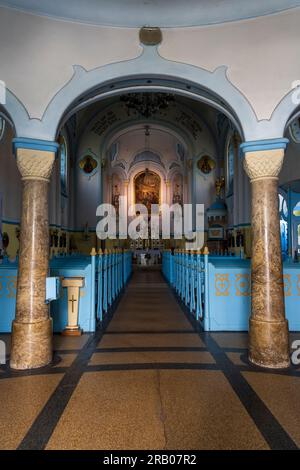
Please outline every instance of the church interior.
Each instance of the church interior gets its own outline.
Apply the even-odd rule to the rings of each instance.
[[[300,1],[278,0],[255,2],[190,0],[183,1],[66,1],[0,0],[0,400],[0,450],[188,450],[294,450],[300,447],[300,165],[300,69],[296,48],[300,37]],[[203,240],[199,246],[191,244],[186,232],[176,237],[175,220],[179,210],[184,229],[187,207],[191,207],[190,229]],[[113,236],[99,229],[103,206],[116,226]],[[139,224],[135,239],[126,232],[136,218],[148,224],[144,234]],[[153,208],[158,207],[156,236],[150,217]],[[164,234],[164,210],[169,211],[170,231]],[[197,226],[197,208],[201,208],[202,226]]]

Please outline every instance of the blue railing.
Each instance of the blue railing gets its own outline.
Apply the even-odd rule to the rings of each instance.
[[[208,250],[204,249],[203,253],[178,250],[172,255],[170,251],[163,252],[163,272],[165,277],[169,282],[180,299],[185,305],[193,316],[198,320],[204,331],[244,331],[248,330],[251,307],[251,264],[250,260],[233,257],[208,255]],[[299,282],[300,276],[300,265],[296,263],[283,263],[284,273],[283,277],[286,315],[291,331],[300,331],[300,294]]]
[[[120,250],[105,250],[104,254],[100,249],[98,254],[94,256],[97,268],[95,272],[96,278],[95,284],[97,292],[96,299],[96,316],[99,321],[103,321],[103,315],[107,313],[109,309],[120,293],[122,289],[128,280],[132,270],[132,254],[128,251],[121,252]]]
[[[61,278],[79,276],[84,278],[84,287],[80,288],[79,319],[80,327],[86,332],[95,331],[96,325],[96,320],[101,321],[119,295],[127,282],[132,270],[132,254],[128,251],[114,250],[97,253],[94,248],[90,256],[84,255],[73,255],[52,257],[49,264],[49,275]],[[11,262],[6,256],[0,263],[0,332],[10,332],[12,322],[15,316],[17,279],[18,269],[18,260]],[[62,288],[60,298],[50,303],[50,310],[53,321],[53,328],[55,332],[60,332],[66,327],[68,313],[67,290]]]
[[[202,322],[205,322],[205,307],[208,303],[208,276],[207,278],[208,253],[207,248],[202,255],[199,251],[195,252],[180,250],[175,250],[173,255],[170,250],[163,251],[162,264],[162,268],[164,276],[174,289],[182,301],[196,318]]]

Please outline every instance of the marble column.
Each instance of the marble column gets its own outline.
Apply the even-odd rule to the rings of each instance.
[[[43,145],[33,145],[34,148],[22,148],[19,139],[15,139],[15,149],[18,168],[21,174],[23,187],[18,278],[17,284],[16,315],[12,327],[12,343],[10,363],[11,368],[21,370],[45,366],[52,361],[52,321],[49,315],[49,306],[45,303],[46,293],[46,278],[48,274],[49,240],[48,211],[48,187],[57,147],[54,142],[47,146]],[[26,140],[26,147],[30,146]]]
[[[273,141],[262,141],[258,143],[245,143],[241,146],[244,153],[244,168],[250,179],[251,184],[252,230],[252,260],[251,283],[252,302],[249,329],[249,360],[256,365],[269,368],[284,368],[290,365],[289,352],[289,346],[288,323],[285,317],[282,262],[280,240],[280,229],[278,205],[278,176],[282,166],[285,148],[287,143],[286,139],[277,139]]]

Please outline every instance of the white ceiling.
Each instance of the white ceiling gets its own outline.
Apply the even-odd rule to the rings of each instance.
[[[0,0],[0,6],[5,6],[23,11],[45,16],[86,23],[109,26],[138,27],[144,26],[175,27],[201,26],[239,20],[277,13],[300,5],[300,0]]]

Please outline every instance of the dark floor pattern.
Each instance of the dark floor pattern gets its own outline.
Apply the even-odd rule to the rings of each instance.
[[[28,372],[12,372],[6,366],[0,369],[0,397],[2,405],[0,411],[0,449],[254,449],[297,449],[300,445],[300,369],[293,368],[288,371],[268,371],[253,367],[247,363],[247,333],[203,333],[177,300],[159,271],[146,269],[135,272],[114,314],[95,335],[84,335],[80,338],[68,338],[55,335],[55,361],[50,367]],[[9,335],[0,338],[6,341],[9,349]],[[292,340],[300,336],[291,335]]]

